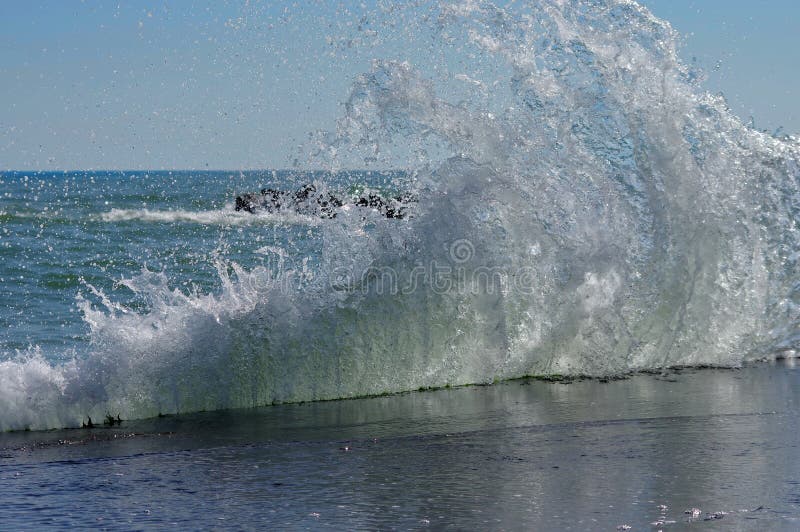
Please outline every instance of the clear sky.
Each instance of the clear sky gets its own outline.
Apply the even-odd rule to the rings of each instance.
[[[332,128],[353,76],[369,67],[364,50],[345,61],[347,43],[338,47],[339,55],[331,56],[330,35],[341,35],[359,16],[345,13],[348,3],[318,2],[80,1],[2,0],[0,10],[0,169],[219,169],[284,168],[290,166],[310,131]],[[800,2],[789,0],[643,0],[646,6],[685,35],[684,59],[696,63],[708,74],[707,88],[724,93],[735,112],[761,129],[800,133],[800,31]]]

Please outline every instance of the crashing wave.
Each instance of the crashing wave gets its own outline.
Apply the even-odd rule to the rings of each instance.
[[[606,375],[681,365],[739,365],[745,360],[796,351],[800,337],[800,282],[797,275],[800,149],[795,139],[773,137],[747,127],[729,111],[723,98],[700,90],[695,74],[679,62],[673,28],[630,0],[570,1],[538,0],[518,12],[478,0],[441,6],[431,21],[444,49],[456,42],[497,78],[481,78],[479,67],[455,78],[461,84],[458,102],[448,99],[436,81],[408,62],[380,60],[356,80],[336,132],[323,137],[321,154],[364,153],[365,160],[393,150],[397,158],[406,154],[419,199],[413,218],[397,221],[345,212],[321,226],[323,245],[318,264],[246,271],[235,265],[220,265],[221,290],[212,294],[171,291],[163,274],[146,273],[122,282],[149,300],[148,311],[138,312],[106,301],[105,307],[80,302],[92,332],[92,354],[65,366],[50,367],[38,357],[2,363],[11,392],[3,392],[0,429],[78,425],[82,417],[121,413],[123,418],[294,401],[339,398],[546,374]]]

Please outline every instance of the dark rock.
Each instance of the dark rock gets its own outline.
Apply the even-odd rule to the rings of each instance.
[[[391,197],[384,197],[372,191],[357,197],[340,196],[330,192],[320,193],[313,184],[307,184],[295,191],[285,191],[269,188],[264,188],[258,193],[247,193],[237,196],[235,202],[235,210],[255,213],[259,211],[274,212],[290,212],[329,219],[335,218],[340,208],[346,205],[369,208],[377,211],[387,218],[396,219],[402,219],[408,216],[408,205],[417,201],[416,197],[409,192]]]

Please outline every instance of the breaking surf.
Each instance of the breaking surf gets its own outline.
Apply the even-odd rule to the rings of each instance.
[[[79,353],[67,357],[40,348],[35,335],[29,348],[8,349],[0,366],[0,430],[78,426],[87,415],[99,420],[109,411],[128,419],[174,413],[370,395],[509,379],[526,375],[611,375],[676,366],[730,366],[795,350],[800,339],[797,266],[800,158],[797,139],[759,133],[731,114],[723,97],[704,92],[698,74],[678,60],[679,35],[635,2],[609,0],[587,3],[541,0],[514,9],[479,1],[374,11],[371,26],[359,29],[370,50],[397,36],[397,19],[409,21],[402,36],[434,44],[429,64],[416,65],[388,53],[355,78],[336,127],[314,135],[305,148],[306,164],[326,170],[320,182],[346,189],[376,178],[417,197],[413,217],[391,218],[374,209],[342,209],[333,219],[253,221],[253,216],[229,208],[236,194],[270,185],[273,174],[240,179],[223,172],[204,174],[197,182],[216,183],[217,197],[178,195],[170,205],[152,206],[171,194],[176,181],[133,174],[107,179],[140,179],[126,190],[139,195],[145,186],[152,196],[114,208],[98,194],[79,207],[95,219],[73,234],[65,221],[58,242],[77,246],[79,255],[101,234],[110,251],[121,235],[141,243],[102,264],[73,264],[85,337]],[[212,226],[202,242],[210,252],[181,251],[187,224]],[[48,191],[17,174],[4,176],[21,198]],[[141,251],[159,248],[177,265],[148,266]],[[338,172],[353,161],[402,171]],[[278,181],[302,182],[305,177],[287,172]],[[56,191],[68,205],[75,186]],[[206,272],[202,282],[191,279],[193,267]],[[18,244],[28,251],[38,249],[34,239]],[[197,210],[179,202],[197,201]]]

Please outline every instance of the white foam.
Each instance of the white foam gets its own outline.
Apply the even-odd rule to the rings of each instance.
[[[74,424],[76,420],[68,420],[69,416],[62,416],[63,408],[69,404],[63,399],[69,375],[74,375],[75,366],[73,362],[56,367],[46,360],[39,349],[34,349],[20,354],[14,359],[0,362],[0,431],[27,428],[34,430],[62,426],[66,424]]]
[[[221,210],[200,211],[174,210],[124,209],[114,209],[99,215],[102,221],[112,223],[128,221],[140,221],[158,223],[189,223],[205,225],[213,225],[234,226],[258,224],[267,224],[316,225],[321,222],[318,218],[290,212],[265,212],[252,213],[236,211],[232,208]]]

